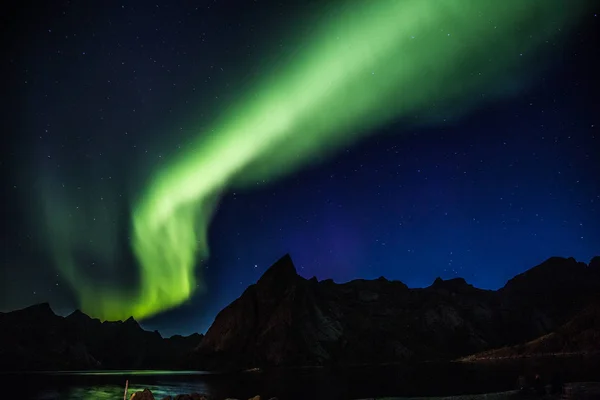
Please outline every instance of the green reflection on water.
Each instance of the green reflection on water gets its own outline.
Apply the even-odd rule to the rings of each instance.
[[[104,385],[98,386],[79,387],[73,388],[64,396],[59,397],[59,399],[72,400],[87,400],[92,399],[96,400],[111,399],[119,399],[124,393],[124,386],[112,385]],[[175,393],[171,390],[174,388],[150,385],[134,385],[129,387],[127,397],[128,399],[134,392],[141,391],[147,388],[151,390],[155,398],[161,398],[168,395],[174,396],[180,393]]]
[[[130,375],[136,376],[147,375],[205,375],[213,374],[212,372],[202,371],[180,371],[158,370],[99,370],[97,371],[65,371],[53,372],[50,374],[57,375],[69,375],[92,376],[99,376],[103,375],[107,376]]]

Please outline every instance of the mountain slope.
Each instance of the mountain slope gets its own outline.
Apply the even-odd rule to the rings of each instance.
[[[593,302],[570,320],[555,331],[530,341],[526,343],[487,351],[466,357],[462,360],[471,361],[493,359],[528,357],[548,355],[563,355],[576,354],[583,355],[600,353],[600,299]]]
[[[132,317],[124,322],[101,322],[77,310],[67,317],[57,316],[46,302],[20,310],[0,314],[0,370],[18,371],[23,370],[64,370],[174,368],[181,364],[180,360],[201,342],[202,336],[196,334],[186,338],[178,337],[163,339],[158,332],[145,332]]]
[[[289,363],[303,365],[308,363],[325,361],[327,353],[323,347],[328,342],[338,340],[341,334],[341,327],[331,315],[334,311],[328,308],[326,303],[319,299],[305,279],[298,276],[289,256],[285,256],[274,264],[260,279],[255,285],[251,285],[240,297],[219,313],[199,347],[205,365],[215,367],[234,367],[240,365],[253,365]]]
[[[120,322],[102,322],[77,311],[65,318],[55,315],[47,303],[0,315],[0,370],[151,369],[161,368],[234,369],[265,366],[373,364],[417,360],[449,360],[543,338],[517,350],[529,354],[544,352],[592,351],[598,342],[598,304],[581,311],[600,294],[600,257],[595,257],[589,265],[570,259],[554,257],[508,281],[504,287],[496,291],[477,289],[460,278],[448,280],[436,279],[431,286],[412,290],[401,282],[379,278],[375,280],[356,280],[341,284],[328,280],[306,279],[298,275],[290,257],[286,255],[278,261],[237,299],[219,313],[206,335],[176,336],[165,340],[158,332],[145,332],[133,318]]]
[[[315,278],[308,280],[297,275],[290,256],[286,255],[272,266],[255,285],[251,285],[240,297],[219,313],[201,344],[190,357],[189,365],[198,368],[245,368],[269,365],[309,365],[378,363],[430,359],[451,359],[493,348],[520,343],[550,332],[566,322],[600,291],[600,265],[597,258],[588,266],[575,260],[555,257],[512,279],[499,291],[488,291],[475,288],[460,278],[445,281],[438,278],[429,288],[409,289],[403,283],[382,278],[373,281],[357,280],[339,285],[330,280],[318,282]]]

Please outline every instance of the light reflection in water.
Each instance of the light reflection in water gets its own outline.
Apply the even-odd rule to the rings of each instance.
[[[76,387],[68,388],[60,392],[54,390],[41,393],[36,400],[91,400],[89,399],[100,400],[109,399],[113,400],[122,398],[125,389],[123,385],[106,384],[106,385]],[[138,385],[130,383],[127,398],[137,391],[141,391],[146,388],[152,391],[155,398],[160,399],[169,395],[174,397],[178,394],[191,393],[195,392],[205,394],[210,394],[210,388],[201,382],[192,384],[187,382],[159,382],[155,384],[146,384]]]

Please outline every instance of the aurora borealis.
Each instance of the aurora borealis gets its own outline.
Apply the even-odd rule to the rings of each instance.
[[[204,136],[185,154],[157,173],[140,203],[134,207],[134,249],[141,267],[142,296],[133,301],[133,308],[124,310],[121,298],[113,305],[102,305],[100,310],[89,310],[106,318],[117,319],[130,315],[144,317],[179,304],[188,298],[195,286],[193,271],[199,255],[208,258],[206,235],[216,196],[223,190],[248,187],[258,180],[272,179],[314,160],[326,152],[351,143],[370,128],[387,123],[390,119],[420,111],[428,102],[439,102],[442,111],[449,101],[463,103],[450,112],[455,113],[468,106],[477,92],[487,92],[492,97],[512,90],[505,83],[518,72],[520,53],[538,51],[537,47],[553,37],[553,33],[568,26],[581,10],[563,3],[548,7],[544,1],[502,3],[458,0],[445,2],[416,0],[404,1],[391,0],[340,6],[307,43],[269,76],[250,88],[241,101],[221,116],[208,138]],[[492,54],[500,58],[502,62],[489,63]]]
[[[177,9],[151,17],[163,22],[149,22],[140,3],[88,17],[87,40],[103,51],[89,64],[82,60],[95,52],[71,34],[77,68],[92,68],[108,87],[115,81],[127,82],[109,93],[104,89],[85,89],[89,73],[58,73],[69,85],[47,112],[63,116],[57,127],[72,137],[89,135],[77,126],[94,126],[90,121],[74,124],[69,119],[78,108],[78,95],[88,100],[83,115],[102,112],[101,122],[87,143],[95,142],[104,149],[92,153],[88,144],[74,145],[93,171],[85,180],[75,174],[80,158],[60,161],[62,138],[51,145],[36,145],[41,154],[55,148],[58,155],[47,155],[33,175],[44,176],[32,189],[39,201],[31,201],[28,214],[43,231],[35,241],[40,253],[46,254],[84,312],[102,319],[148,318],[219,290],[224,284],[209,283],[206,269],[212,261],[211,247],[223,245],[210,237],[211,223],[231,196],[274,188],[306,170],[324,168],[328,161],[379,136],[392,140],[380,131],[391,128],[397,141],[414,130],[425,132],[439,126],[459,126],[483,108],[522,97],[553,67],[569,38],[593,11],[589,2],[460,0],[383,0],[375,2],[339,2],[306,6],[302,12],[282,11],[290,23],[275,18],[270,26],[251,13],[242,22],[266,26],[262,32],[244,39],[231,33],[190,62],[178,61],[165,72],[146,73],[145,79],[165,92],[174,70],[185,69],[189,85],[172,84],[179,92],[160,99],[129,74],[139,74],[148,65],[169,63],[167,52],[147,57],[154,42],[184,42],[186,51],[172,44],[168,51],[189,54],[202,46],[204,35],[219,28],[198,28],[191,19],[184,30]],[[110,35],[101,31],[113,25],[134,26],[142,33],[149,24],[158,37],[131,35],[137,50],[127,45],[108,46]],[[114,143],[126,143],[128,149],[157,149],[157,163],[129,156]],[[196,91],[197,82],[214,80],[226,88],[220,97],[213,85]],[[224,57],[216,47],[257,48],[251,56],[238,49]],[[332,236],[343,237],[358,229],[326,228]],[[131,92],[143,99],[140,106],[119,99],[119,91],[126,100]],[[180,11],[189,18],[203,18],[202,10]],[[213,229],[238,231],[235,221]],[[260,219],[267,227],[281,212]],[[93,161],[109,152],[114,162]],[[228,60],[224,68],[205,58]],[[60,171],[46,167],[49,162],[64,165]],[[232,248],[246,248],[247,244],[229,242]],[[121,9],[129,10],[122,20],[115,13]],[[99,105],[108,97],[116,106]],[[218,295],[217,304],[234,295]],[[313,268],[313,273],[326,278],[327,273]],[[54,34],[57,28],[44,28],[44,34]],[[222,266],[221,276],[229,276],[228,267]],[[431,140],[432,152],[441,143]],[[124,110],[137,122],[129,123]],[[346,241],[336,252],[345,253]],[[105,109],[116,110],[105,117]],[[486,137],[486,131],[472,137]]]

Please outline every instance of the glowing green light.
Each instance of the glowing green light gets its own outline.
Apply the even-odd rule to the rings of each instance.
[[[332,10],[330,16],[272,73],[245,89],[238,101],[215,121],[210,134],[198,131],[198,139],[186,153],[162,169],[154,176],[140,200],[132,207],[133,248],[140,265],[140,288],[132,293],[95,292],[94,298],[79,290],[84,310],[103,318],[146,317],[180,304],[190,297],[197,288],[194,271],[199,256],[208,257],[207,230],[219,194],[228,189],[247,187],[262,179],[272,180],[320,159],[341,147],[351,144],[378,127],[397,119],[412,120],[416,114],[433,121],[438,118],[456,118],[484,100],[516,94],[530,76],[542,67],[541,55],[554,49],[551,42],[555,36],[576,22],[583,9],[584,1],[540,0],[378,0],[348,2],[347,6]]]

